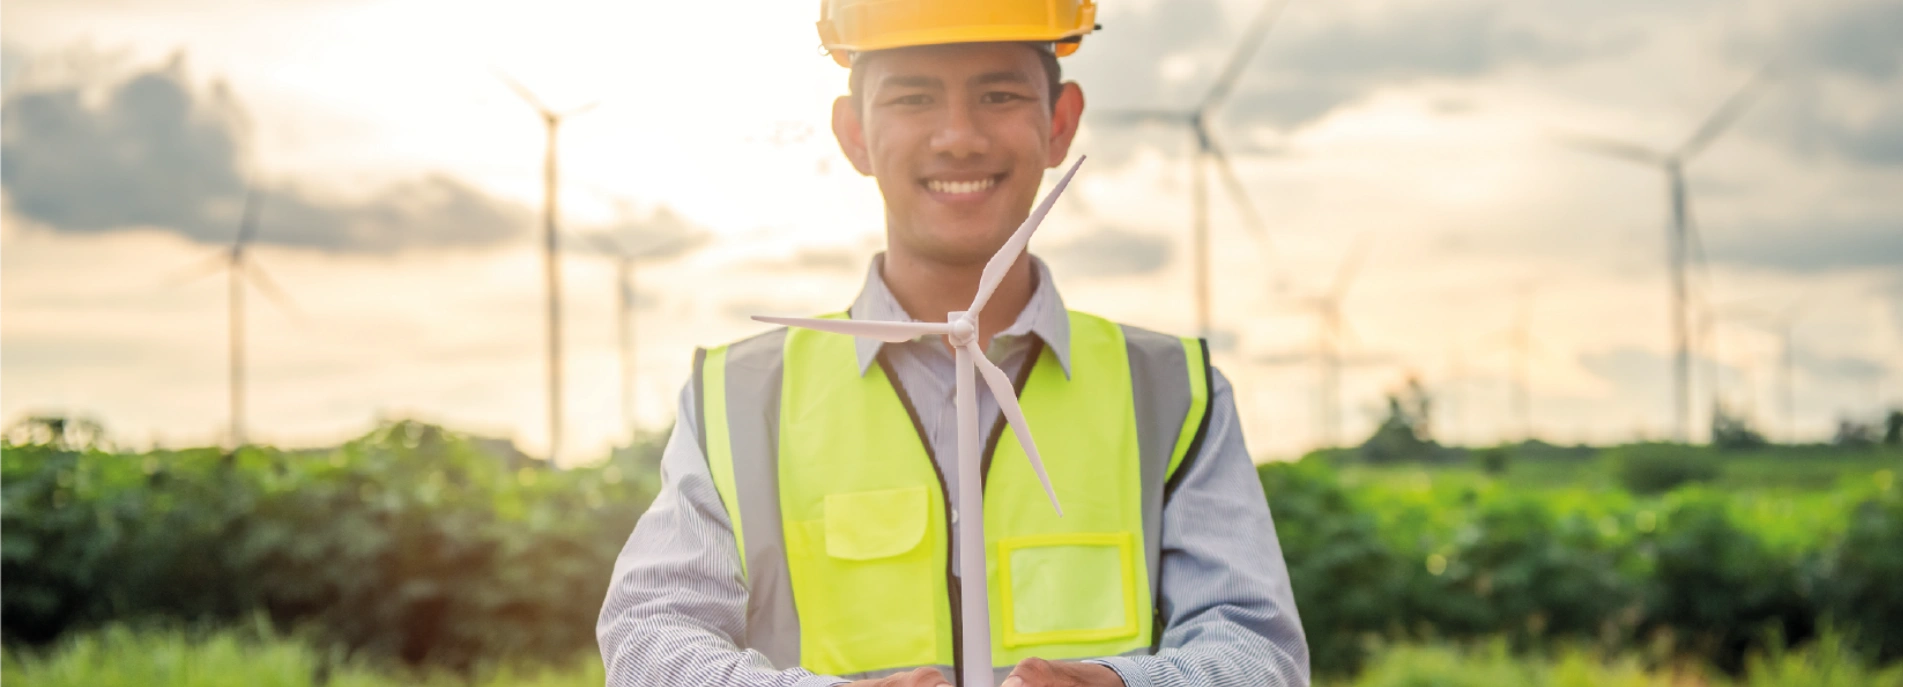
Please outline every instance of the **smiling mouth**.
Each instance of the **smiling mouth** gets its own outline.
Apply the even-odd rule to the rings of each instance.
[[[930,179],[923,181],[924,187],[935,193],[954,195],[967,195],[980,193],[989,190],[997,185],[1004,175],[1000,174],[981,179],[973,180],[950,181]]]

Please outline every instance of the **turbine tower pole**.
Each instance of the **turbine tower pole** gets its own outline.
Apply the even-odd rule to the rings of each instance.
[[[1671,292],[1672,296],[1671,311],[1674,346],[1674,399],[1675,436],[1681,443],[1691,442],[1690,420],[1691,416],[1689,335],[1688,326],[1688,297],[1686,271],[1687,263],[1688,234],[1686,192],[1681,160],[1674,158],[1668,160],[1665,166],[1669,175],[1673,222],[1669,238]]]
[[[1209,260],[1209,215],[1204,164],[1205,150],[1200,121],[1192,128],[1199,146],[1192,154],[1193,238],[1193,256],[1194,302],[1197,335],[1201,337],[1211,336],[1210,317]]]
[[[625,431],[632,432],[636,425],[636,412],[634,392],[635,371],[633,319],[632,312],[634,305],[632,281],[634,269],[633,258],[623,255],[617,261],[618,305],[617,327],[622,371],[622,401]]]
[[[545,110],[542,114],[546,125],[546,141],[544,182],[545,200],[543,233],[546,292],[547,363],[548,383],[549,441],[548,459],[553,463],[560,454],[562,431],[561,383],[562,379],[560,317],[560,263],[557,252],[557,220],[558,214],[557,177],[557,137],[560,121],[559,116]]]
[[[241,248],[239,244],[234,246],[228,271],[229,353],[230,439],[234,450],[244,446],[247,440],[244,419],[244,375],[243,266]]]

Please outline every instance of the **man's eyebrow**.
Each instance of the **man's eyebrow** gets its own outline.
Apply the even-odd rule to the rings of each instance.
[[[986,85],[1007,83],[1028,84],[1032,81],[1023,71],[1017,70],[1009,71],[1002,71],[988,72],[974,77],[969,81],[975,85]]]
[[[901,75],[897,76],[888,76],[881,79],[879,83],[880,88],[937,88],[942,87],[941,81],[937,77],[914,75]]]

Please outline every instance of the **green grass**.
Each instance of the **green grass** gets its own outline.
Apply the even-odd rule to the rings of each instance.
[[[386,667],[380,668],[333,654],[329,656],[296,640],[257,631],[243,632],[228,630],[206,635],[178,630],[132,630],[120,625],[67,638],[47,652],[6,651],[0,663],[8,685],[34,687],[320,687],[394,687],[402,684],[429,687],[598,687],[605,682],[600,658],[592,654],[578,657],[572,664],[554,668],[506,666],[482,672],[475,681],[444,673],[422,674]]]
[[[1897,484],[1905,461],[1898,448],[1848,449],[1825,446],[1782,446],[1748,451],[1718,453],[1722,466],[1721,476],[1709,485],[1726,491],[1762,494],[1796,494],[1834,490],[1850,485]],[[1515,456],[1502,476],[1486,474],[1473,463],[1437,464],[1410,463],[1375,465],[1351,462],[1338,465],[1341,476],[1346,485],[1390,492],[1500,488],[1514,489],[1611,491],[1621,487],[1610,464],[1600,456]],[[1688,450],[1709,450],[1689,446]]]
[[[1828,637],[1815,644],[1776,655],[1750,657],[1745,674],[1735,679],[1696,665],[1671,665],[1651,669],[1633,656],[1601,657],[1586,651],[1568,650],[1551,657],[1511,655],[1501,642],[1468,648],[1444,645],[1396,646],[1377,652],[1377,657],[1361,674],[1351,680],[1319,683],[1322,687],[1686,687],[1700,685],[1711,687],[1895,687],[1901,684],[1901,669],[1896,665],[1878,669],[1864,667],[1836,638]]]
[[[424,675],[379,669],[335,656],[327,657],[297,641],[260,632],[224,631],[206,636],[176,630],[140,631],[114,627],[73,637],[45,653],[5,652],[1,669],[10,685],[46,687],[394,687],[405,684],[429,687],[596,687],[604,683],[603,669],[596,655],[579,656],[572,664],[554,669],[504,669],[488,671],[472,680],[445,674]],[[1446,645],[1394,646],[1379,650],[1370,666],[1353,680],[1318,683],[1326,687],[1744,687],[1891,687],[1901,685],[1900,667],[1865,668],[1831,636],[1801,649],[1750,658],[1746,675],[1731,680],[1698,666],[1648,667],[1632,656],[1603,657],[1572,649],[1550,657],[1511,655],[1501,641],[1470,648]],[[318,678],[321,667],[328,663],[328,683]]]

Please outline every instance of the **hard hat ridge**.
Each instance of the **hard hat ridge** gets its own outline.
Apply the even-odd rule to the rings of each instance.
[[[1056,57],[1075,53],[1085,35],[1095,30],[1096,0],[822,0],[821,17],[816,26],[824,48],[840,66],[851,66],[855,53],[904,47],[969,42],[1019,42],[1046,45]]]

